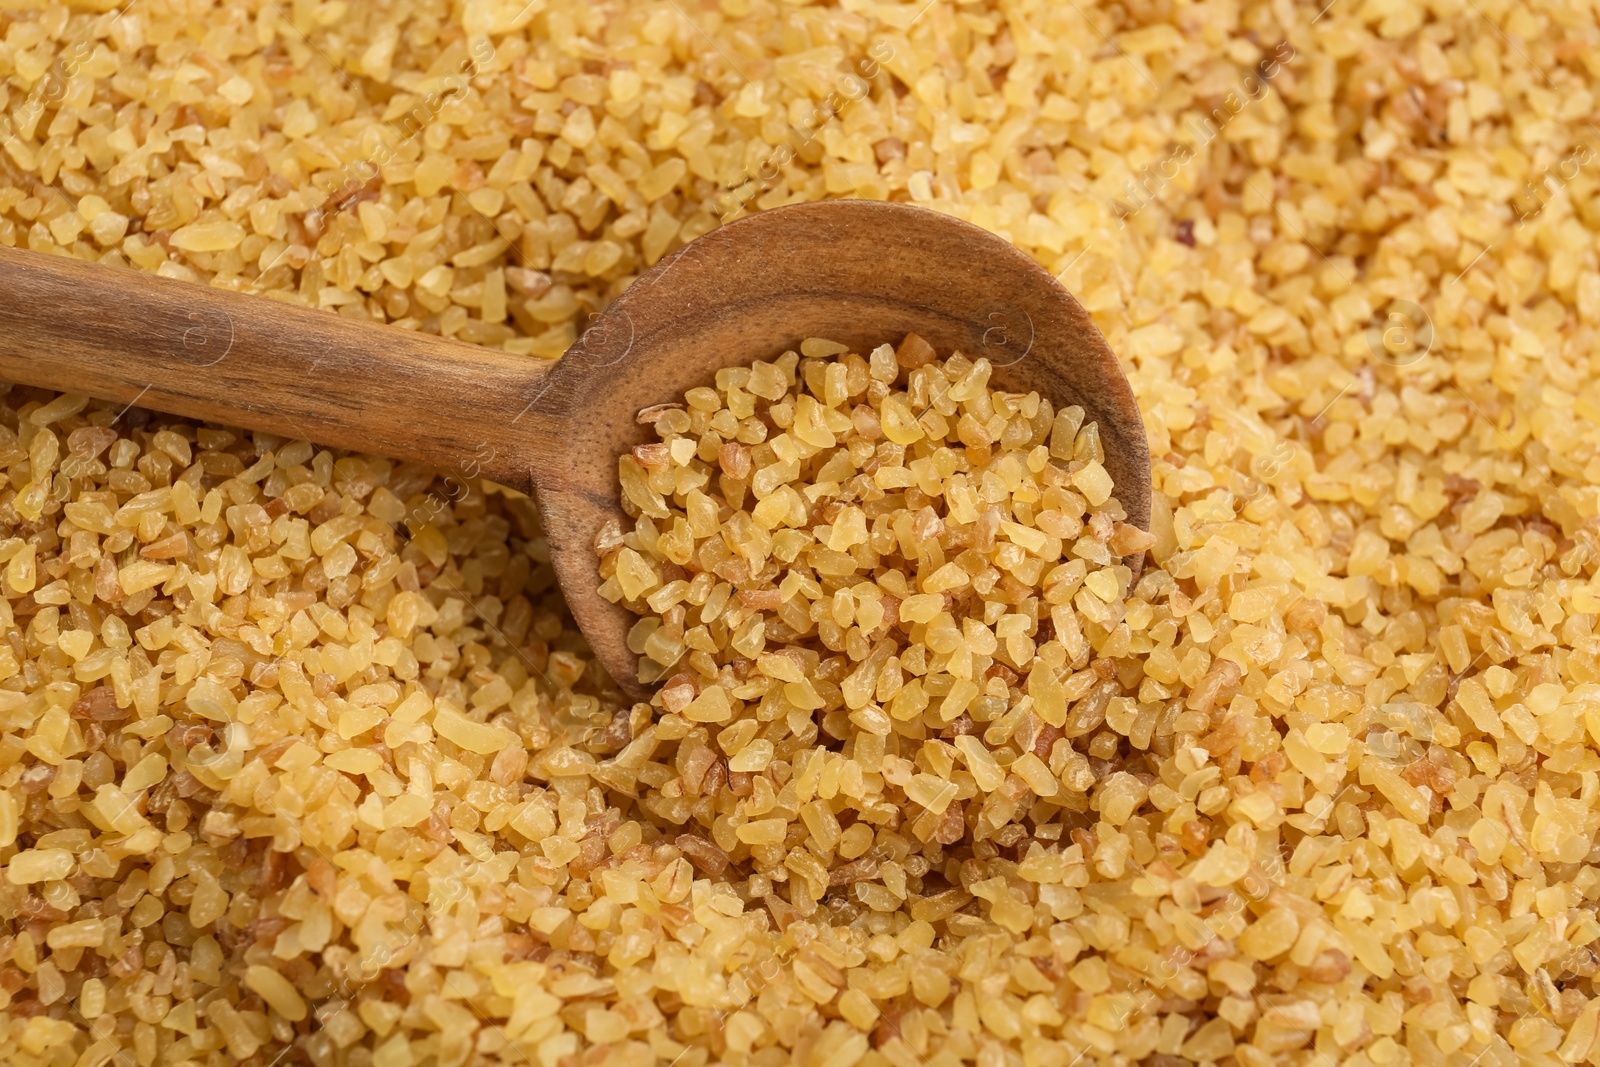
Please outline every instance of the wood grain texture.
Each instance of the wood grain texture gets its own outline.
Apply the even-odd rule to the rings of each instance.
[[[527,491],[532,466],[557,447],[550,423],[529,409],[550,363],[435,336],[397,329],[248,295],[70,259],[0,247],[0,378],[270,433],[451,468],[476,457],[483,475]]]
[[[998,235],[914,205],[840,199],[775,209],[717,228],[659,263],[625,290],[556,365],[245,295],[77,261],[0,248],[0,378],[256,430],[471,472],[538,495],[554,566],[570,607],[601,663],[631,696],[645,697],[626,638],[634,617],[600,597],[594,537],[608,519],[627,521],[618,504],[617,456],[651,435],[635,418],[640,408],[680,399],[687,388],[712,384],[717,370],[774,357],[809,336],[826,336],[864,350],[917,331],[940,351],[990,359],[996,386],[1018,391],[1037,390],[1059,405],[1078,403],[1099,424],[1117,494],[1134,523],[1149,528],[1149,457],[1143,424],[1123,370],[1082,307],[1050,274]]]

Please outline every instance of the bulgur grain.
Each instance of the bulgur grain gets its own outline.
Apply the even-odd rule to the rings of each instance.
[[[751,611],[774,621],[730,634],[726,693],[797,673],[816,755],[789,753],[699,682],[722,648],[688,650],[652,707],[626,707],[592,663],[558,601],[532,501],[390,462],[14,388],[0,407],[0,1059],[20,1064],[537,1062],[907,1064],[1600,1063],[1596,970],[1597,520],[1593,330],[1600,320],[1588,8],[1370,3],[776,5],[494,0],[363,5],[141,1],[120,6],[28,3],[0,14],[0,242],[195,280],[551,359],[645,266],[736,213],[834,194],[912,200],[1004,233],[1076,291],[1127,366],[1149,430],[1154,479],[1151,563],[1125,600],[1083,576],[1072,601],[1119,622],[1034,634],[1089,661],[1028,698],[1071,712],[1059,725],[982,718],[981,694],[905,757],[891,710],[825,708],[850,680],[783,638],[783,593],[674,575],[657,615]],[[825,602],[832,626],[932,627],[938,644],[990,639],[932,622],[972,584]],[[795,481],[754,436],[715,428],[716,453],[639,456],[642,470],[707,464],[761,502]],[[1024,524],[1111,564],[1131,535],[1041,511]],[[846,432],[917,450],[919,410],[858,405]],[[930,837],[874,796],[914,792],[942,808]],[[686,433],[700,396],[640,414],[667,436]],[[971,684],[1028,690],[1032,679],[998,660]],[[904,345],[873,368],[916,370],[937,354]],[[770,374],[748,391],[765,415],[785,392]],[[826,515],[841,544],[859,550],[855,515]],[[943,431],[972,450],[985,428],[959,420]],[[900,689],[927,675],[927,655],[899,666]],[[918,507],[912,537],[949,536]]]

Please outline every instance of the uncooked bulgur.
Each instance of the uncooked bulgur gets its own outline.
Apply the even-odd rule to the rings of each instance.
[[[818,337],[770,361],[719,372],[716,387],[690,389],[682,406],[655,406],[644,413],[660,438],[619,459],[619,479],[632,530],[611,524],[599,534],[601,594],[642,616],[628,640],[643,659],[641,680],[663,681],[649,747],[640,739],[635,762],[662,738],[677,739],[681,776],[645,807],[679,824],[701,794],[741,796],[773,768],[791,767],[796,795],[760,819],[717,819],[712,836],[729,858],[790,884],[788,903],[808,918],[831,885],[842,885],[877,911],[895,911],[906,903],[902,852],[923,852],[926,865],[938,865],[947,847],[991,840],[1012,848],[1029,835],[1020,818],[1060,841],[1066,812],[1086,812],[1095,775],[1074,740],[1104,759],[1119,743],[1109,721],[1148,739],[1156,714],[1141,726],[1108,658],[1091,658],[1121,620],[1131,573],[1121,557],[1142,555],[1154,538],[1121,520],[1096,427],[1075,405],[1057,412],[1042,397],[990,390],[990,363],[954,354],[945,361],[915,333],[863,355]],[[880,864],[834,863],[843,840],[840,817],[864,834],[900,827],[910,830],[878,842],[895,853],[887,885],[875,884]],[[795,820],[807,850],[783,850]]]
[[[554,591],[533,501],[392,462],[15,388],[0,403],[0,1059],[23,1065],[614,1063],[1160,1065],[1600,1064],[1596,835],[1600,817],[1600,502],[1594,54],[1600,31],[1590,6],[1371,1],[1150,3],[479,0],[37,2],[0,11],[0,243],[94,259],[551,358],[641,269],[736,211],[842,194],[916,201],[996,230],[1062,276],[1123,358],[1150,432],[1155,545],[1114,626],[1085,632],[1115,694],[1102,725],[1069,746],[1085,787],[1065,805],[1026,792],[996,834],[928,843],[899,809],[857,807],[903,768],[843,758],[859,724],[821,718],[812,747],[769,754],[742,718],[714,749],[678,711],[626,704],[593,663]],[[915,751],[913,777],[960,781],[969,752],[933,737]]]

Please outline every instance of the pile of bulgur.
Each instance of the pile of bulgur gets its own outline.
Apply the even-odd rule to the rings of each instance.
[[[554,590],[535,503],[499,488],[363,456],[12,387],[0,402],[0,1057],[26,1065],[610,1063],[912,1064],[1600,1064],[1600,998],[1596,998],[1600,739],[1600,433],[1600,275],[1592,166],[1596,18],[1591,8],[1337,0],[1330,4],[847,3],[460,0],[387,3],[134,0],[104,13],[52,2],[0,11],[0,242],[109,262],[552,358],[641,269],[734,213],[835,194],[913,200],[1002,232],[1076,291],[1125,362],[1149,429],[1156,492],[1149,561],[1106,625],[1085,626],[1087,671],[1114,689],[1103,722],[1062,750],[1062,796],[1026,792],[994,834],[918,835],[915,811],[854,804],[903,765],[860,766],[861,725],[814,715],[815,743],[770,758],[743,726],[715,750],[668,700],[631,707],[592,661]],[[954,740],[933,736],[891,758],[936,781],[971,775]]]
[[[663,680],[655,736],[629,750],[631,768],[664,740],[678,740],[676,778],[645,809],[680,824],[698,795],[735,806],[763,780],[779,796],[792,776],[795,802],[712,823],[720,863],[754,861],[758,875],[789,884],[788,904],[807,917],[830,886],[842,886],[878,911],[895,911],[908,901],[903,860],[920,851],[917,877],[938,866],[948,846],[1063,839],[1097,777],[1075,739],[1103,761],[1117,753],[1122,733],[1148,741],[1160,715],[1121,695],[1110,657],[1090,658],[1120,620],[1131,573],[1122,558],[1141,555],[1155,539],[1122,519],[1096,427],[1076,405],[1055,412],[1047,398],[988,389],[991,365],[956,353],[945,361],[915,333],[863,356],[816,337],[775,359],[719,372],[716,388],[692,388],[682,406],[647,409],[660,441],[636,447],[618,462],[623,502],[634,528],[611,525],[599,535],[601,594],[641,616],[628,641],[643,658],[640,680]],[[829,867],[846,832],[876,846],[874,856]],[[1108,783],[1112,794],[1139,792],[1129,777]]]

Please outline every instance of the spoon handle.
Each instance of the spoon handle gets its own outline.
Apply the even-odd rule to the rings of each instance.
[[[0,247],[0,379],[129,404],[188,417],[458,470],[527,490],[531,464],[548,453],[554,427],[534,410],[549,362],[258,297],[68,258]]]

